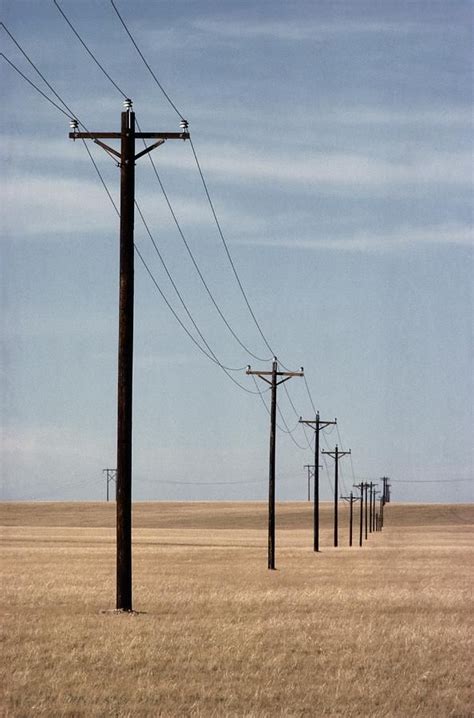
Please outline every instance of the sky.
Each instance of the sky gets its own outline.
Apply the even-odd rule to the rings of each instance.
[[[322,433],[322,448],[352,450],[340,463],[343,494],[359,481],[390,477],[395,501],[462,502],[473,501],[472,100],[472,3],[461,0],[240,1],[204,0],[115,1],[117,7],[174,108],[167,100],[136,51],[108,0],[61,0],[62,10],[121,91],[132,99],[141,130],[175,132],[185,116],[225,242],[258,325],[251,316],[213,217],[189,142],[169,141],[153,152],[161,187],[146,156],[136,162],[136,197],[151,234],[196,325],[221,363],[239,370],[227,374],[200,351],[170,311],[137,256],[135,276],[133,495],[136,500],[265,500],[268,493],[269,418],[267,385],[246,375],[245,367],[269,372],[273,355],[290,370],[304,368],[305,378],[294,377],[278,390],[277,491],[278,500],[305,500],[314,432],[304,433],[298,417],[339,421]],[[82,142],[68,139],[69,121],[0,57],[4,101],[0,124],[2,147],[1,289],[2,305],[2,499],[104,500],[106,468],[115,468],[118,304],[118,218]],[[52,1],[2,0],[2,22],[60,96],[90,131],[119,131],[123,97],[88,55]],[[168,278],[139,215],[135,219],[135,242],[162,292],[195,340],[203,345]],[[2,53],[52,99],[58,102],[2,27]],[[89,148],[115,203],[119,197],[119,169],[103,150],[89,142]],[[232,336],[203,286],[171,214],[163,188],[212,297],[245,349]],[[321,498],[331,498],[334,461],[322,456]]]

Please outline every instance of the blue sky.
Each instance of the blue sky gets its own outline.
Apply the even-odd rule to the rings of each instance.
[[[392,477],[395,500],[472,501],[472,437],[472,4],[468,2],[303,2],[133,2],[116,2],[153,70],[188,123],[226,241],[253,309],[274,352],[288,368],[303,367],[312,398],[323,419],[338,417],[339,431],[323,435],[323,447],[352,448],[352,461],[343,459],[343,488],[349,490],[354,478]],[[2,498],[98,499],[106,495],[102,468],[115,466],[118,220],[81,143],[68,140],[68,120],[28,86],[3,60],[0,65],[5,96],[1,121],[3,194],[2,231]],[[260,397],[241,390],[199,352],[170,313],[137,260],[134,407],[134,495],[136,499],[266,499],[269,421]],[[122,99],[81,46],[52,2],[3,1],[2,21],[89,130],[119,130]],[[207,283],[234,331],[258,357],[270,357],[244,302],[210,212],[189,143],[168,142],[153,154],[162,182]],[[142,130],[178,131],[179,118],[147,72],[108,2],[63,1],[61,6],[107,71],[132,100]],[[233,367],[271,368],[244,352],[222,323],[196,274],[147,159],[137,165],[137,198],[169,269],[204,336],[223,363]],[[277,482],[279,499],[306,498],[306,465],[313,457],[300,426],[291,434],[278,432]],[[295,378],[287,385],[295,411],[283,389],[279,395],[280,409],[289,428],[315,415],[303,380]],[[140,221],[136,218],[136,243],[173,306],[192,331]],[[89,147],[115,200],[118,196],[118,169],[98,147]],[[50,93],[2,29],[2,52],[46,92]],[[322,497],[330,497],[333,463],[323,473]],[[253,382],[243,371],[232,374],[245,388],[255,391]]]

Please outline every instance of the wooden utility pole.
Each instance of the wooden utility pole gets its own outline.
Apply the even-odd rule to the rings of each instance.
[[[339,461],[343,456],[351,454],[351,450],[346,451],[342,451],[338,449],[338,445],[337,444],[334,451],[328,451],[322,450],[322,454],[326,454],[330,456],[335,460],[335,471],[334,494],[334,547],[338,546],[338,474],[338,467]]]
[[[390,502],[390,489],[389,478],[387,477],[382,477],[383,486],[382,495],[382,500],[384,505]]]
[[[359,525],[359,546],[362,547],[363,543],[363,526],[364,504],[364,483],[362,482],[359,484],[352,485],[359,490],[359,495],[358,500],[360,500]]]
[[[311,493],[310,486],[311,478],[314,478],[314,465],[303,465],[305,466],[303,467],[307,469],[307,479],[308,483],[307,492],[307,501],[310,502],[311,500]]]
[[[274,357],[271,371],[253,371],[249,365],[246,371],[247,375],[256,375],[271,386],[270,437],[269,466],[269,508],[268,531],[268,569],[275,570],[275,467],[276,445],[276,420],[277,398],[277,387],[293,377],[300,377],[305,375],[302,367],[300,372],[284,372],[278,371],[278,363],[276,357]],[[278,377],[284,377],[279,380]]]
[[[365,526],[365,538],[367,541],[368,537],[368,510],[367,506],[368,500],[368,492],[369,484],[366,482],[363,484],[365,497],[364,496],[365,510],[364,518]]]
[[[137,133],[135,129],[135,114],[132,109],[132,101],[127,98],[124,102],[125,111],[121,112],[121,132],[77,132],[77,120],[72,121],[73,132],[68,135],[72,139],[91,139],[109,154],[118,158],[120,170],[120,248],[118,382],[116,500],[117,571],[116,580],[116,609],[123,611],[132,611],[132,551],[131,526],[132,482],[132,405],[133,359],[134,291],[134,219],[135,197],[135,161],[158,147],[168,139],[189,139],[186,120],[181,122],[182,133],[153,132]],[[135,139],[155,139],[154,143],[135,155]],[[120,139],[120,152],[104,143],[104,139]]]
[[[369,485],[369,533],[372,533],[373,521],[373,498],[374,486],[373,482],[370,482]]]
[[[328,426],[337,424],[337,418],[333,421],[320,420],[319,412],[317,412],[315,420],[302,419],[301,416],[299,422],[310,426],[315,432],[314,479],[314,500],[313,523],[313,547],[315,552],[319,552],[320,517],[319,509],[320,499],[320,495],[319,468],[320,442],[320,431]]]
[[[373,495],[373,510],[372,514],[373,526],[373,532],[377,531],[378,530],[377,525],[378,521],[377,519],[378,515],[376,512],[376,504],[377,496],[381,492],[375,489],[377,485],[374,486]]]
[[[108,503],[109,501],[109,485],[112,481],[116,483],[116,469],[105,468],[107,469],[103,469],[103,473],[107,474],[106,475],[106,497]]]
[[[340,497],[349,503],[349,546],[352,547],[353,541],[353,504],[361,499],[359,497],[355,497],[351,491],[349,496]]]

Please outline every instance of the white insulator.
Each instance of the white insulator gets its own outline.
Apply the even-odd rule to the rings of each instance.
[[[182,119],[180,123],[180,128],[184,131],[186,131],[188,128],[188,121],[184,119]]]
[[[126,98],[123,103],[125,110],[131,110],[133,106],[133,103],[131,99],[127,98]]]
[[[74,130],[78,129],[78,120],[74,118],[71,118],[70,121],[70,128]]]

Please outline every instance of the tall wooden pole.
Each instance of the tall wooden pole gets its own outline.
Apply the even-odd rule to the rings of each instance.
[[[132,109],[132,101],[128,98],[123,102],[127,111],[121,113],[121,132],[78,132],[78,119],[71,118],[70,140],[91,139],[109,154],[119,159],[120,173],[120,257],[119,304],[118,381],[116,500],[117,504],[116,523],[117,551],[116,570],[116,609],[124,611],[132,611],[132,555],[131,532],[132,480],[132,406],[133,350],[134,288],[134,219],[135,197],[135,161],[162,145],[168,139],[189,140],[188,123],[183,119],[180,124],[182,132],[135,132],[135,115]],[[135,140],[157,140],[135,155]],[[103,142],[104,139],[120,140],[121,147],[120,152]]]
[[[354,501],[352,492],[350,492],[350,511],[349,532],[349,546],[352,547],[353,525],[353,503]]]
[[[373,484],[374,483],[370,482],[369,487],[369,533],[372,533],[373,519]]]
[[[120,252],[119,322],[118,369],[117,451],[117,496],[116,519],[117,552],[116,569],[116,608],[125,611],[132,611],[132,562],[131,539],[132,469],[132,410],[133,354],[134,293],[134,201],[135,179],[135,113],[129,109],[121,114]]]
[[[320,420],[319,410],[314,420],[304,419],[300,417],[299,423],[306,424],[315,430],[315,447],[314,470],[314,500],[313,523],[313,546],[315,552],[319,552],[320,542],[319,538],[320,530],[320,492],[319,471],[320,467],[319,463],[320,449],[320,431],[328,426],[337,424],[337,419],[330,421]]]
[[[364,484],[364,489],[365,497],[364,501],[365,505],[365,538],[367,541],[368,537],[368,511],[367,507],[368,497],[368,489],[369,485],[366,481]]]
[[[277,361],[273,361],[272,365],[271,384],[271,410],[270,415],[271,419],[270,432],[269,474],[269,511],[268,534],[268,569],[275,570],[275,464],[276,442],[276,409],[277,387]]]
[[[304,376],[303,368],[298,372],[278,371],[278,362],[275,356],[274,358],[271,371],[253,371],[249,365],[246,371],[246,375],[256,375],[270,385],[271,389],[270,432],[269,473],[269,508],[268,531],[268,569],[275,570],[275,497],[276,433],[277,389],[278,385],[283,383],[296,376]],[[282,377],[279,381],[278,377]]]
[[[315,420],[315,448],[314,471],[314,493],[313,526],[313,547],[315,552],[319,552],[320,517],[320,513],[319,480],[319,468],[320,446],[320,416],[318,411]]]
[[[351,450],[345,451],[339,450],[338,445],[336,445],[334,452],[322,450],[322,454],[327,454],[333,458],[335,462],[335,470],[334,493],[334,547],[338,547],[338,504],[339,498],[338,493],[339,489],[338,482],[338,465],[340,458],[346,455],[351,454]]]
[[[335,471],[334,494],[334,547],[338,547],[338,468],[339,452],[337,444],[335,450]]]

